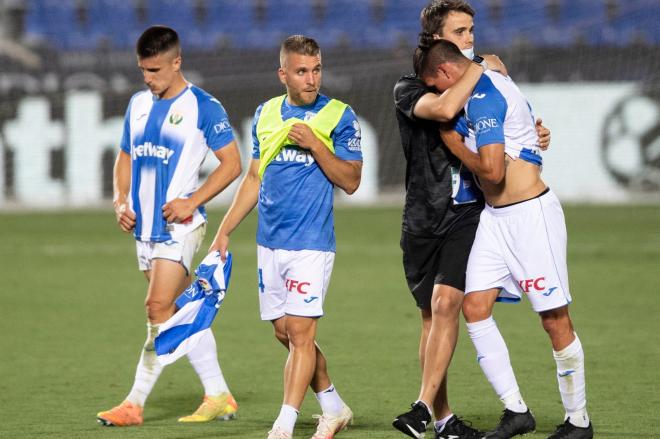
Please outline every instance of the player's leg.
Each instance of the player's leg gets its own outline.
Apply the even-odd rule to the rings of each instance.
[[[345,405],[340,397],[338,392],[332,382],[327,369],[327,361],[317,342],[315,343],[316,365],[310,386],[314,392],[324,414],[338,416],[342,411]],[[276,338],[288,351],[289,347],[289,339],[286,330],[286,316],[272,322]]]
[[[268,437],[291,437],[293,432],[306,390],[310,386],[316,364],[316,349],[315,340],[317,319],[311,317],[289,316],[284,319],[285,332],[289,342],[289,353],[284,370],[284,393],[283,404],[270,432]]]
[[[426,362],[429,335],[433,324],[433,316],[431,304],[440,250],[441,239],[419,237],[409,234],[404,231],[401,236],[400,245],[403,257],[403,265],[408,287],[421,314],[421,327],[418,352],[418,356],[422,373]],[[432,420],[432,410],[441,411],[448,410],[446,399],[440,393],[437,403],[434,399],[427,403],[418,400],[411,405],[411,410],[396,416],[392,423],[393,427],[412,437],[421,437]]]
[[[289,355],[286,363],[284,377],[284,404],[290,405],[298,410],[302,404],[306,392],[311,383],[316,366],[316,349],[315,340],[317,324],[317,318],[293,316],[286,316],[286,330],[289,340]]]
[[[586,408],[586,389],[584,365],[584,354],[580,340],[575,332],[569,313],[568,304],[572,299],[570,295],[566,259],[566,249],[567,237],[564,216],[559,202],[554,193],[548,192],[533,202],[538,205],[536,209],[531,210],[526,222],[536,234],[535,258],[528,254],[527,272],[523,271],[521,278],[531,280],[525,281],[532,307],[539,313],[544,329],[550,337],[556,366],[559,389],[565,412],[564,423],[558,426],[557,431],[549,437],[553,439],[589,439],[593,437],[593,429]],[[532,270],[535,274],[534,279],[528,274]]]
[[[584,354],[580,340],[575,332],[569,315],[568,306],[564,306],[560,308],[539,312],[543,327],[550,337],[553,348],[553,356],[556,362],[558,384],[561,397],[565,410],[565,423],[558,426],[557,431],[550,438],[593,438],[593,432],[586,406],[586,388],[584,362]]]
[[[463,291],[448,285],[435,285],[432,301],[432,323],[427,341],[421,388],[418,400],[428,406],[433,405],[435,417],[434,429],[437,438],[454,437],[462,439],[474,439],[483,437],[483,433],[473,428],[454,415],[448,403],[447,390],[447,371],[455,349],[458,337],[458,322],[464,295]]]
[[[315,415],[318,419],[318,424],[317,432],[313,438],[325,439],[329,434],[333,434],[344,428],[351,423],[353,417],[352,412],[342,399],[338,391],[333,384],[329,376],[327,369],[327,361],[317,342],[315,343],[316,361],[316,365],[310,386],[314,392],[322,411],[322,415]],[[280,341],[285,348],[289,349],[289,339],[286,330],[286,323],[287,315],[272,322],[276,338]]]
[[[420,339],[420,359],[422,366],[422,383],[418,400],[411,411],[397,417],[393,424],[399,430],[409,435],[421,434],[429,421],[432,407],[436,418],[435,426],[436,437],[480,438],[482,433],[465,424],[453,414],[448,404],[447,391],[447,370],[456,345],[458,334],[458,320],[464,295],[466,266],[476,230],[477,222],[475,217],[474,221],[467,221],[449,232],[445,240],[426,240],[403,235],[401,244],[404,251],[404,265],[409,283],[414,285],[413,294],[422,310],[422,335]],[[432,293],[429,298],[421,297],[419,287],[424,284],[424,277],[433,279]]]
[[[421,331],[419,347],[419,357],[421,370],[423,376],[425,367],[427,346],[433,323],[433,312],[429,309],[421,309],[422,328]],[[450,412],[447,395],[447,375],[445,374],[441,381],[438,389],[433,400],[430,404],[424,400],[428,407],[432,407],[432,411],[438,419],[442,419],[442,416]],[[419,399],[422,400],[421,396]]]
[[[294,342],[291,335],[291,321],[295,316],[314,320],[323,315],[323,304],[328,287],[334,261],[334,253],[304,250],[298,251],[272,250],[260,247],[258,252],[260,281],[260,306],[262,320],[272,320],[277,339],[290,350],[285,373],[285,381],[292,363]],[[307,385],[311,385],[323,410],[315,436],[325,438],[329,434],[334,435],[352,421],[352,412],[340,398],[327,373],[327,363],[325,357],[317,344],[313,340],[313,372]],[[284,423],[293,426],[297,415],[297,409],[284,403],[280,415]],[[293,433],[278,425],[277,420],[271,433],[281,431],[288,435]]]
[[[424,361],[422,369],[422,383],[418,400],[423,402],[429,407],[433,406],[436,417],[440,419],[451,414],[446,395],[446,371],[455,347],[458,331],[458,315],[460,311],[463,297],[463,292],[446,285],[435,285],[431,305],[431,323],[425,345]]]
[[[504,225],[500,223],[499,210],[486,206],[482,214],[468,263],[466,275],[466,294],[463,304],[463,313],[467,323],[468,333],[476,350],[478,362],[483,372],[505,407],[498,425],[485,437],[492,438],[505,438],[534,431],[536,424],[521,395],[511,364],[507,346],[492,315],[493,306],[496,300],[517,301],[521,300],[521,292],[514,280],[501,249],[501,230]]]
[[[492,315],[492,308],[500,292],[499,287],[487,290],[472,292],[466,295],[463,305],[463,312],[467,323],[468,333],[475,347],[478,362],[484,374],[505,407],[499,422],[495,429],[484,437],[491,439],[502,439],[534,431],[536,426],[535,420],[525,403],[520,392],[510,360],[507,346]]]
[[[187,354],[188,359],[196,372],[204,389],[204,395],[202,403],[193,414],[179,418],[179,422],[207,422],[216,419],[228,420],[234,418],[238,408],[237,403],[230,392],[219,364],[215,337],[212,331],[207,331],[199,341],[196,347]],[[202,244],[206,229],[205,223],[181,239],[183,243],[181,262],[188,273],[192,273],[192,263],[194,255]],[[184,288],[188,286],[192,279],[187,279]]]
[[[155,244],[145,243],[138,243],[138,253],[142,265],[145,260],[150,264],[141,266],[149,283],[145,305],[148,320],[147,325],[147,338],[142,349],[136,371],[133,386],[123,403],[109,410],[97,413],[97,419],[104,425],[126,426],[142,424],[142,412],[146,401],[161,373],[163,368],[158,361],[153,342],[158,334],[158,326],[167,320],[174,313],[174,300],[185,288],[190,279],[185,269],[180,263],[165,259],[153,259],[154,249]]]
[[[207,422],[215,419],[228,420],[235,418],[238,409],[238,405],[228,387],[218,361],[216,341],[212,332],[208,330],[205,335],[200,339],[196,347],[187,355],[190,362],[199,377],[204,389],[204,395],[202,403],[193,414],[180,418],[178,422]]]

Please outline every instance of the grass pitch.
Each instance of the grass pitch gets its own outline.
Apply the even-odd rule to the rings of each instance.
[[[131,237],[120,233],[109,212],[27,213],[0,214],[2,282],[0,292],[0,438],[264,438],[278,412],[282,396],[282,369],[287,353],[273,338],[270,324],[259,321],[256,285],[255,215],[250,216],[233,236],[231,244],[235,262],[230,289],[214,326],[222,369],[240,407],[237,421],[180,426],[175,419],[193,411],[201,401],[202,388],[186,359],[166,368],[147,403],[144,426],[133,428],[104,428],[95,423],[95,413],[119,403],[128,392],[146,331],[143,305],[146,283],[138,270]],[[569,236],[569,270],[573,297],[572,316],[585,349],[589,408],[598,438],[660,438],[660,394],[658,386],[660,360],[658,278],[660,271],[660,207],[626,207],[566,207]],[[401,218],[400,208],[341,209],[336,210],[338,252],[324,316],[319,325],[319,341],[328,357],[331,376],[340,393],[355,412],[355,425],[340,438],[403,438],[389,425],[394,416],[407,409],[418,393],[420,375],[417,359],[419,316],[404,282],[398,243]],[[563,413],[557,387],[550,344],[528,302],[517,305],[497,305],[495,317],[507,341],[523,395],[537,417],[538,431],[532,438],[545,438],[561,420]],[[502,407],[476,364],[473,348],[462,325],[461,336],[450,372],[450,398],[454,411],[484,429],[495,425]],[[311,415],[320,411],[312,394],[308,393],[296,427],[295,438],[310,437],[316,427]],[[210,242],[223,212],[211,211],[206,243]]]

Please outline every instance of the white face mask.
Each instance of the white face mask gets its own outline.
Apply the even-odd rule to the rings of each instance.
[[[463,49],[461,50],[462,54],[471,60],[474,58],[474,47],[469,47],[471,48]]]

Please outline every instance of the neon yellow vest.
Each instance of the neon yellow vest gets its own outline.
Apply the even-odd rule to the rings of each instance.
[[[293,124],[302,123],[309,126],[317,138],[323,142],[334,155],[334,146],[330,135],[339,122],[347,106],[344,102],[332,99],[313,117],[309,121],[304,121],[298,118],[291,118],[284,121],[281,116],[281,107],[286,95],[282,95],[269,100],[263,105],[256,128],[256,132],[260,149],[260,158],[259,175],[262,179],[266,168],[270,164],[285,145],[293,144],[288,137],[289,130]]]

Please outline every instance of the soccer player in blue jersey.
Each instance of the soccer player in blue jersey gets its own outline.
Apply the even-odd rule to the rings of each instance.
[[[178,34],[164,25],[147,28],[137,41],[137,61],[148,89],[137,93],[131,99],[125,116],[124,131],[114,170],[114,205],[117,221],[122,230],[135,236],[139,269],[144,272],[148,283],[145,305],[147,316],[147,338],[141,353],[132,390],[121,404],[96,416],[102,424],[119,426],[140,425],[143,421],[143,407],[162,370],[154,350],[154,342],[160,324],[166,321],[175,311],[174,301],[191,281],[191,262],[202,242],[206,226],[206,215],[203,205],[228,186],[241,172],[240,157],[227,115],[219,101],[203,90],[187,82],[181,71],[182,58]],[[238,407],[228,388],[218,363],[216,341],[210,332],[188,356],[204,387],[205,395],[202,404],[192,415],[180,418],[179,422],[205,422],[221,417],[233,417]],[[203,184],[199,185],[199,170],[210,147],[220,163]]]
[[[333,191],[337,186],[350,195],[357,190],[361,178],[362,160],[359,125],[355,113],[345,104],[319,93],[322,75],[321,52],[315,40],[299,35],[287,37],[281,45],[279,79],[286,88],[286,95],[271,99],[257,108],[253,125],[253,153],[249,168],[228,211],[223,219],[211,248],[224,254],[229,244],[229,236],[254,207],[258,205],[258,285],[261,319],[272,323],[276,338],[290,351],[285,367],[283,406],[268,435],[268,439],[287,439],[292,437],[299,410],[308,387],[313,388],[322,409],[314,439],[330,439],[352,421],[352,412],[340,397],[328,375],[326,358],[315,341],[318,320],[321,316],[335,256],[335,241],[333,211]]]
[[[569,315],[568,306],[572,300],[569,290],[566,256],[566,230],[563,212],[558,199],[540,177],[542,161],[531,107],[510,77],[486,71],[481,77],[465,106],[465,114],[455,123],[456,130],[442,133],[444,142],[477,177],[486,201],[468,261],[463,311],[481,369],[506,407],[498,425],[486,438],[503,439],[533,431],[536,423],[522,397],[511,366],[507,347],[492,316],[495,301],[518,301],[526,294],[550,338],[556,363],[558,384],[565,411],[564,423],[560,424],[549,439],[592,439],[593,431],[586,408],[584,353]],[[418,74],[428,85],[443,91],[457,82],[471,63],[452,42],[439,39],[417,57]]]

